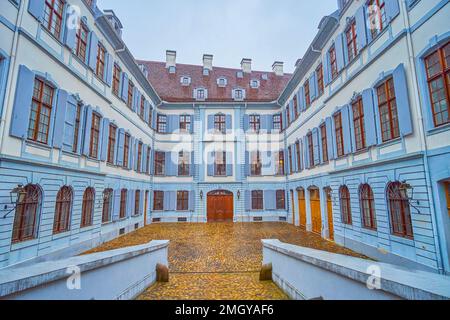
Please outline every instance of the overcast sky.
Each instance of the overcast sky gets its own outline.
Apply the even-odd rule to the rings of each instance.
[[[273,61],[284,61],[286,72],[292,72],[297,59],[303,55],[316,34],[318,25],[322,17],[335,11],[337,7],[337,0],[127,0],[98,0],[100,9],[113,9],[124,25],[123,37],[129,48],[137,59],[165,61],[165,51],[169,49],[177,51],[177,63],[201,64],[203,53],[214,54],[214,66],[238,68],[243,57],[253,59],[253,70],[270,71]]]

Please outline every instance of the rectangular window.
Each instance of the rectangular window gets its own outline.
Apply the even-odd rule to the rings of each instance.
[[[45,144],[49,143],[48,142],[48,138],[50,123],[52,109],[54,96],[54,89],[40,80],[36,78],[34,84],[34,88],[31,108],[30,119],[28,129],[28,139],[34,141]]]
[[[252,210],[263,210],[263,191],[259,190],[255,191],[252,191]]]
[[[277,175],[281,175],[279,176],[285,175],[285,171],[284,156],[284,151],[279,151],[278,153],[277,164],[276,162],[277,167],[276,169]]]
[[[189,207],[189,192],[187,191],[178,191],[177,194],[177,211],[188,211]]]
[[[156,211],[163,211],[164,209],[164,192],[162,191],[154,191],[154,199],[153,210]]]
[[[357,56],[358,52],[357,36],[356,29],[356,22],[357,21],[353,20],[346,31],[346,40],[348,56],[348,61],[351,62]]]
[[[290,170],[290,171],[292,174],[294,170],[293,169],[293,163],[292,159],[293,160],[292,148],[290,145],[288,148],[288,158]]]
[[[276,206],[277,210],[285,210],[286,208],[285,194],[285,190],[277,190],[276,193]]]
[[[251,115],[249,116],[250,130],[257,133],[260,131],[261,124],[260,121],[260,116],[258,115]]]
[[[205,100],[205,90],[203,89],[197,89],[197,100]]]
[[[150,173],[150,164],[151,152],[151,148],[149,147],[147,147],[146,160],[145,173],[148,174]]]
[[[53,36],[59,40],[61,37],[61,32],[63,12],[65,3],[63,0],[46,0],[45,3],[44,19],[43,23],[45,27]]]
[[[140,106],[140,110],[139,115],[142,120],[145,120],[145,100],[146,102],[144,95],[141,96]]]
[[[307,109],[311,106],[310,91],[309,81],[306,81],[304,86],[304,90],[306,109]]]
[[[77,105],[74,127],[73,147],[72,150],[73,153],[77,153],[78,151],[78,144],[80,131],[81,113],[82,106],[79,104]]]
[[[338,113],[334,115],[335,131],[336,142],[337,154],[338,157],[343,157],[344,155],[344,145],[343,134],[342,119],[342,115],[340,111],[339,113]]]
[[[311,131],[307,136],[308,142],[309,159],[309,163],[311,168],[315,166],[314,155],[314,151],[313,136]]]
[[[93,113],[92,118],[91,132],[90,141],[90,149],[89,156],[92,158],[98,158],[99,147],[100,127],[100,121],[101,119],[99,115],[95,113]]]
[[[336,79],[338,75],[338,71],[336,53],[335,47],[334,45],[330,48],[329,53],[330,63],[332,80]]]
[[[226,116],[221,114],[214,116],[214,125],[215,131],[220,133],[225,134],[226,132]]]
[[[449,111],[450,99],[450,42],[449,42],[424,59],[427,72],[427,78],[432,108],[433,119],[435,127],[438,127],[450,123]]]
[[[114,161],[116,145],[116,139],[117,127],[111,124],[110,124],[109,128],[108,147],[108,153],[107,162],[108,164],[113,165],[115,161]]]
[[[133,108],[134,92],[134,85],[132,81],[129,81],[128,92],[128,97],[127,106],[131,109]]]
[[[364,116],[364,110],[363,106],[362,97],[358,97],[356,101],[352,104],[353,120],[355,138],[356,150],[359,151],[365,149],[366,147]]]
[[[130,140],[131,138],[129,134],[127,134],[125,135],[124,144],[124,151],[123,162],[123,166],[126,170],[128,167],[129,160],[128,158],[130,146]]]
[[[273,116],[273,126],[274,130],[278,130],[281,131],[282,129],[282,124],[281,115],[279,114],[277,114]]]
[[[243,100],[243,90],[239,89],[238,89],[236,90],[235,91],[235,99],[238,100]]]
[[[316,70],[317,81],[318,89],[318,96],[321,96],[324,92],[324,85],[323,70],[323,66],[321,63]]]
[[[226,176],[226,152],[215,152],[215,176]]]
[[[260,176],[262,173],[262,163],[260,153],[259,151],[253,151],[255,152],[251,152],[251,175],[254,176]]]
[[[99,44],[98,47],[97,59],[96,70],[96,74],[100,79],[104,79],[105,63],[105,56],[106,52],[104,47],[103,46]]]
[[[122,219],[126,217],[126,212],[127,200],[128,190],[124,189],[121,190],[120,207],[119,218]]]
[[[141,192],[140,190],[136,190],[135,193],[135,197],[134,212],[134,216],[139,216],[140,214],[140,202]]]
[[[398,117],[396,100],[394,87],[394,83],[393,78],[390,78],[377,88],[378,103],[381,125],[382,137],[383,143],[400,137]]]
[[[137,160],[136,166],[137,164],[137,172],[141,172],[142,158],[143,147],[143,143],[139,142],[138,145],[138,152],[136,162]]]
[[[387,22],[387,18],[385,4],[385,0],[370,0],[368,4],[370,14],[369,19],[369,23],[371,26],[372,39],[374,39],[386,28]]]
[[[86,60],[86,53],[88,37],[89,32],[86,25],[82,22],[80,20],[80,26],[77,32],[76,37],[76,54],[84,63]]]
[[[181,115],[180,118],[180,131],[186,133],[192,132],[191,131],[191,116],[189,115]]]
[[[120,81],[121,71],[120,67],[116,64],[114,66],[113,78],[112,89],[114,95],[119,96]]]
[[[165,152],[155,152],[155,175],[158,176],[164,176],[165,172]]]
[[[178,166],[178,176],[189,176],[190,170],[190,153],[182,151],[180,153],[179,151]]]
[[[295,118],[297,119],[299,115],[298,106],[298,99],[296,94],[293,99],[293,103],[294,113]]]
[[[324,163],[329,161],[328,150],[327,131],[326,124],[322,124],[320,127],[321,137],[322,156],[322,159]]]
[[[166,133],[167,129],[167,119],[166,115],[162,115],[158,114],[157,117],[157,132],[160,133]]]
[[[291,123],[290,111],[290,107],[288,105],[286,108],[286,113],[287,125],[289,126]]]
[[[300,142],[298,140],[296,143],[296,155],[297,163],[299,171],[303,170],[303,165],[302,161],[301,154]]]

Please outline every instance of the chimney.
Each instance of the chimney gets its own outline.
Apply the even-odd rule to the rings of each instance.
[[[250,73],[252,72],[252,68],[251,63],[252,65],[252,61],[251,59],[244,58],[241,62],[241,68],[244,73]]]
[[[176,67],[176,51],[168,50],[166,52],[166,68],[175,67]]]
[[[203,57],[203,68],[211,71],[213,67],[213,55],[208,54],[204,54]]]
[[[284,75],[284,71],[283,69],[284,63],[282,62],[277,61],[272,65],[272,69],[276,76],[282,76]]]

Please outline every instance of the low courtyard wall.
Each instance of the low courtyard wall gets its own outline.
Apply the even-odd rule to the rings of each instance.
[[[450,299],[450,277],[418,270],[409,270],[400,266],[388,264],[306,248],[283,243],[278,240],[263,240],[263,264],[272,264],[272,276],[275,283],[287,294],[293,299],[299,300],[321,298],[328,300],[445,300]]]

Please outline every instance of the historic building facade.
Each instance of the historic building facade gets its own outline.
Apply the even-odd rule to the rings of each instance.
[[[449,219],[450,187],[450,122],[448,112],[450,100],[450,33],[448,0],[402,0],[338,1],[339,10],[320,21],[318,34],[292,74],[284,74],[282,62],[274,62],[271,72],[253,71],[251,59],[242,59],[240,69],[214,67],[212,55],[204,55],[203,64],[196,66],[176,63],[176,51],[166,51],[166,62],[136,61],[121,38],[122,24],[111,10],[98,10],[95,0],[8,0],[0,3],[0,202],[0,267],[72,254],[141,227],[147,223],[232,221],[239,222],[279,221],[292,223],[373,258],[437,272],[449,272],[450,223]]]

